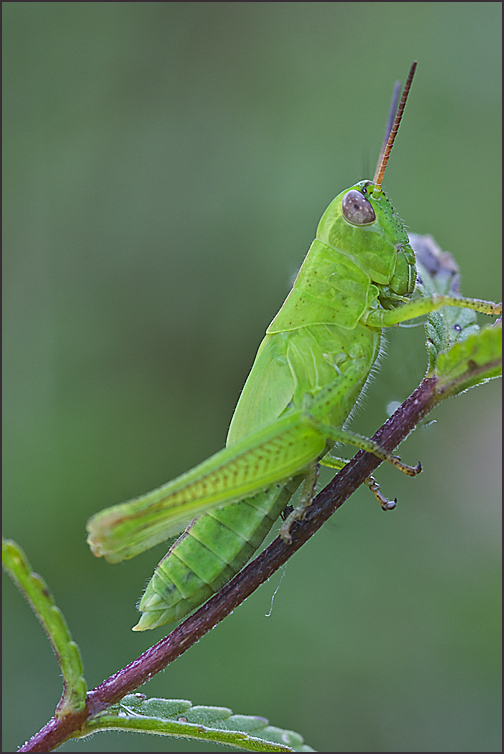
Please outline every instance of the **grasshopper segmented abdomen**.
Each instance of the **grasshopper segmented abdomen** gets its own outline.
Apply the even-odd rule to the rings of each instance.
[[[210,597],[239,572],[261,544],[276,520],[291,498],[294,490],[284,485],[274,485],[271,489],[239,502],[217,509],[194,520],[158,565],[139,606],[143,616],[133,630],[143,630],[156,627],[182,618]]]

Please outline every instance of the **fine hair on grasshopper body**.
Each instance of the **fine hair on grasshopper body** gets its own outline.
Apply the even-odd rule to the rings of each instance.
[[[174,537],[184,530],[157,567],[138,606],[143,615],[134,630],[150,629],[178,620],[202,604],[244,567],[302,484],[300,499],[281,524],[280,535],[288,543],[292,521],[302,518],[315,493],[319,463],[340,470],[346,461],[329,455],[335,443],[342,442],[372,453],[412,477],[419,473],[421,465],[410,467],[369,439],[349,431],[345,426],[379,356],[383,329],[434,311],[445,305],[463,307],[488,314],[499,314],[497,305],[474,299],[437,295],[412,299],[416,281],[415,257],[403,224],[382,189],[384,173],[404,109],[417,63],[413,63],[398,107],[399,87],[395,89],[388,126],[373,180],[363,180],[342,191],[329,205],[319,223],[316,235],[287,298],[267,329],[233,415],[224,449],[170,482],[138,498],[101,511],[88,521],[88,541],[94,554],[114,563],[131,558],[160,542]],[[385,511],[396,505],[382,495],[373,476],[365,481]]]

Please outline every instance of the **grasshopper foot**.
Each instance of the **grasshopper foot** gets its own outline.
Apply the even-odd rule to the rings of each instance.
[[[419,474],[422,470],[421,464],[420,462],[414,467],[408,465],[401,462],[401,459],[397,456],[393,456],[393,460],[391,462],[394,466],[409,476],[415,476]]]
[[[392,510],[396,507],[397,503],[397,497],[393,500],[388,499],[380,492],[380,488],[378,484],[373,476],[369,476],[364,482],[368,487],[374,495],[380,504],[381,508],[385,511]]]
[[[286,545],[292,543],[292,537],[290,533],[290,527],[293,522],[292,512],[283,523],[279,531],[279,535]]]

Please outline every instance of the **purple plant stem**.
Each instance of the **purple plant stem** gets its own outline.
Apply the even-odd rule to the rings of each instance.
[[[19,752],[44,752],[51,751],[85,727],[86,720],[135,690],[172,662],[227,616],[293,555],[354,492],[381,462],[376,456],[360,451],[318,495],[308,509],[303,520],[295,522],[291,528],[292,542],[286,545],[279,537],[215,595],[167,636],[145,652],[138,658],[103,682],[87,695],[86,707],[83,711],[69,714],[62,718],[53,718],[36,734],[20,748]],[[425,379],[394,414],[374,435],[373,439],[390,452],[405,439],[423,417],[427,415],[441,398],[437,392],[437,378],[431,377]]]

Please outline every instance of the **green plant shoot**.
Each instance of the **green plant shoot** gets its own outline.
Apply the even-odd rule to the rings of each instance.
[[[291,522],[302,517],[315,492],[319,464],[341,469],[346,461],[328,455],[335,443],[344,443],[374,454],[412,477],[420,472],[420,465],[412,468],[374,442],[344,428],[380,353],[383,329],[434,311],[445,305],[463,307],[491,315],[501,313],[501,306],[476,299],[437,295],[412,299],[416,278],[415,257],[404,226],[382,189],[384,172],[402,115],[417,63],[413,63],[396,113],[397,95],[393,103],[384,143],[373,181],[364,180],[342,191],[329,205],[319,223],[317,233],[288,296],[267,330],[231,420],[225,448],[184,474],[139,498],[108,508],[92,517],[87,526],[92,553],[114,563],[130,558],[184,530],[157,567],[138,606],[143,615],[134,630],[149,629],[178,620],[206,601],[244,567],[302,483],[301,499],[281,524],[280,535],[289,543]],[[396,505],[382,495],[374,478],[365,481],[386,511]]]

